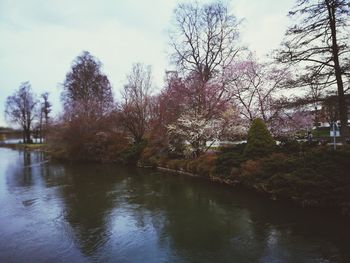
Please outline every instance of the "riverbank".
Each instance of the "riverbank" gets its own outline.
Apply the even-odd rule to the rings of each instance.
[[[288,200],[297,204],[302,207],[330,208],[338,210],[340,214],[350,216],[350,166],[349,162],[350,152],[349,147],[344,147],[335,151],[327,147],[320,146],[294,150],[289,146],[282,146],[266,156],[257,158],[246,158],[242,150],[243,146],[224,148],[219,151],[203,155],[195,159],[170,159],[153,157],[148,159],[144,159],[140,162],[140,166],[151,166],[163,171],[206,179],[211,181],[236,187],[243,187],[265,195],[274,200]]]
[[[220,179],[222,178],[211,176],[213,177],[203,177],[197,174],[195,174],[181,170],[170,169],[165,167],[156,167],[156,169],[162,172],[168,173],[169,174],[173,174],[187,176],[201,179],[205,179],[211,182],[219,184],[223,184],[228,186],[233,187],[237,186],[239,183],[238,181],[234,181],[229,179]],[[148,167],[142,167],[145,168],[150,168]]]
[[[254,156],[258,151],[253,151],[253,155],[247,155],[245,143],[230,147],[224,147],[209,153],[203,154],[196,158],[175,158],[160,151],[152,144],[146,143],[135,146],[131,146],[122,150],[118,147],[99,147],[99,155],[86,155],[87,157],[96,156],[96,159],[90,158],[83,160],[70,158],[64,151],[50,150],[49,154],[58,159],[73,162],[86,162],[117,163],[162,169],[163,171],[180,173],[186,176],[193,176],[206,179],[218,183],[225,184],[235,187],[243,187],[262,194],[274,200],[278,199],[288,200],[297,204],[302,207],[308,207],[329,208],[338,210],[340,214],[350,216],[350,178],[349,174],[350,168],[350,148],[346,145],[334,151],[331,147],[305,142],[301,143],[293,141],[274,146],[262,155]]]
[[[14,143],[0,143],[0,147],[5,148],[15,149],[20,150],[45,150],[46,148],[46,144],[32,144]]]

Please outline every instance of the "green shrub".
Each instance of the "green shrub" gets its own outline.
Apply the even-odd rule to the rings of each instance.
[[[275,142],[267,128],[263,120],[258,118],[253,121],[249,130],[247,144],[244,150],[244,154],[248,157],[252,158],[261,157],[265,156],[272,152],[275,148]]]
[[[140,158],[141,154],[146,146],[147,146],[147,141],[144,140],[137,144],[133,144],[132,146],[125,149],[121,155],[121,160],[126,164],[136,164]]]
[[[219,153],[215,163],[214,172],[215,175],[226,178],[230,176],[231,171],[233,167],[238,168],[239,168],[242,163],[246,160],[245,156],[238,152],[232,151],[234,152],[229,152]]]
[[[201,176],[209,177],[212,173],[217,157],[215,154],[207,154],[203,155],[198,158],[197,169],[197,174]]]
[[[230,153],[234,152],[243,155],[245,147],[246,147],[246,143],[240,143],[242,144],[238,144],[229,146],[224,146],[219,148],[219,150],[218,154]]]
[[[216,155],[212,154],[205,154],[193,160],[187,162],[186,169],[186,171],[197,175],[205,177],[209,177],[212,173],[216,159]]]
[[[145,135],[145,137],[147,140],[147,144],[144,148],[140,156],[139,162],[141,165],[157,167],[155,166],[164,166],[166,160],[168,156],[168,148],[166,136],[161,136],[163,135],[158,133],[160,133],[159,129],[153,129],[150,133]],[[173,158],[176,159],[180,159],[178,158]]]
[[[266,157],[254,160],[249,160],[242,164],[241,168],[242,174],[242,182],[246,185],[271,194],[296,201],[305,206],[323,206],[336,207],[342,209],[344,213],[350,212],[349,208],[350,202],[350,164],[349,160],[350,154],[350,148],[344,147],[336,151],[326,147],[318,147],[307,151],[302,155],[289,155],[281,153],[274,153]]]
[[[318,147],[319,145],[318,141],[313,141],[311,142],[305,142],[301,143],[301,150],[302,152],[309,151]]]
[[[294,140],[283,140],[278,147],[280,152],[288,154],[297,154],[302,150],[301,145],[298,141]]]

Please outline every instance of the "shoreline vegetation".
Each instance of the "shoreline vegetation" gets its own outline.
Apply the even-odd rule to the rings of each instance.
[[[319,146],[315,143],[305,143],[287,142],[274,148],[271,153],[263,157],[248,159],[243,154],[246,143],[230,147],[224,147],[194,159],[173,159],[160,156],[147,156],[148,146],[144,147],[139,153],[134,153],[140,157],[128,155],[124,158],[106,161],[100,160],[95,162],[106,163],[112,162],[127,165],[133,165],[147,169],[156,169],[163,172],[205,179],[215,183],[223,184],[233,187],[241,187],[263,195],[272,200],[285,200],[290,201],[304,208],[328,208],[338,210],[340,215],[350,216],[350,180],[349,176],[350,166],[348,159],[350,155],[350,146],[345,146],[335,151],[328,146]],[[54,159],[61,161],[73,161],[59,154],[47,145],[43,144],[2,144],[0,147],[5,147],[17,150],[38,150],[47,152]],[[79,160],[85,162],[87,160]]]
[[[329,208],[338,210],[343,215],[350,216],[350,181],[349,177],[350,165],[348,161],[350,154],[350,148],[347,146],[335,151],[326,146],[322,147],[306,143],[299,144],[292,142],[275,148],[272,153],[260,158],[246,159],[242,153],[243,144],[232,147],[223,148],[214,153],[209,153],[193,160],[179,159],[144,159],[145,163],[140,163],[140,167],[154,167],[166,172],[174,172],[184,175],[207,179],[216,183],[220,183],[235,187],[242,187],[266,195],[273,200],[287,200],[297,204],[301,207]]]
[[[259,159],[245,161],[238,167],[232,166],[231,171],[228,165],[222,173],[218,173],[217,169],[223,169],[220,165],[221,160],[226,159],[232,152],[209,154],[203,157],[199,160],[169,160],[162,163],[160,165],[156,164],[144,166],[140,164],[140,167],[152,167],[164,172],[206,179],[214,183],[224,184],[233,187],[243,187],[250,190],[264,195],[273,200],[287,200],[292,202],[303,208],[329,208],[337,210],[342,215],[350,216],[349,188],[349,181],[346,172],[337,173],[346,166],[350,168],[346,162],[350,153],[350,149],[342,149],[338,151],[336,156],[332,156],[334,152],[331,150],[323,148],[324,149],[312,149],[293,156],[283,153],[276,152],[266,157]],[[330,159],[334,160],[343,167],[335,165],[332,167]],[[210,159],[215,160],[214,162],[208,165]]]

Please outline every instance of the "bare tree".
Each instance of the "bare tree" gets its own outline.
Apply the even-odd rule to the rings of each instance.
[[[46,134],[49,124],[49,114],[51,111],[51,106],[52,106],[48,99],[50,93],[46,92],[42,94],[41,94],[40,98],[41,98],[40,106],[39,119],[39,132],[40,142],[42,143],[43,138],[47,137],[46,136]]]
[[[235,104],[239,107],[242,117],[250,123],[256,118],[261,118],[268,124],[271,131],[273,132],[275,118],[278,118],[281,109],[278,102],[281,98],[279,92],[289,78],[289,71],[284,68],[277,68],[274,64],[260,63],[251,55],[250,55],[247,60],[241,61],[237,63],[233,63],[227,70],[226,74],[231,78],[228,85],[230,96]]]
[[[64,112],[61,123],[55,126],[62,131],[55,135],[55,131],[51,132],[49,139],[56,145],[61,145],[61,154],[64,158],[86,160],[99,160],[103,152],[99,147],[106,149],[106,144],[104,144],[111,134],[112,124],[110,116],[115,108],[113,99],[112,88],[107,76],[102,71],[102,65],[100,61],[89,53],[85,51],[73,61],[71,70],[67,73],[66,78],[63,84],[63,91],[61,94],[61,98],[64,105]]]
[[[348,58],[350,50],[348,44],[349,37],[348,32],[349,26],[350,4],[350,0],[298,0],[296,6],[293,11],[290,11],[289,15],[297,18],[299,23],[289,28],[286,34],[286,38],[283,44],[284,48],[280,52],[278,59],[282,62],[301,67],[301,72],[298,76],[298,81],[294,84],[301,86],[306,85],[310,85],[310,79],[316,85],[326,85],[331,88],[337,86],[337,91],[340,114],[341,128],[341,135],[344,142],[346,138],[349,134],[347,125],[348,117],[344,86],[344,76],[349,73],[349,62]]]
[[[83,117],[90,122],[94,120],[98,120],[113,110],[113,98],[111,85],[106,75],[101,72],[102,63],[99,61],[88,52],[86,50],[74,60],[71,71],[67,73],[65,81],[63,85],[64,90],[61,95],[62,100],[64,104],[65,115],[70,119],[78,117]]]
[[[183,4],[179,4],[175,11],[175,26],[176,30],[172,33],[171,43],[175,51],[173,55],[174,62],[184,71],[188,73],[195,73],[199,78],[201,82],[205,83],[209,80],[218,76],[234,59],[240,49],[237,45],[238,35],[238,22],[236,18],[228,12],[228,8],[220,2],[210,4],[202,5],[201,6],[197,3]]]
[[[49,115],[51,111],[52,104],[49,101],[48,96],[49,98],[49,94],[50,93],[46,92],[42,94],[41,95],[42,101],[41,106],[43,114],[43,116],[45,121],[45,125],[48,125],[49,123]]]
[[[128,83],[124,87],[122,94],[123,98],[123,102],[121,104],[121,112],[120,114],[121,122],[125,128],[133,138],[135,143],[140,143],[146,131],[148,130],[151,113],[151,101],[152,78],[151,67],[138,63],[134,64],[130,73],[127,77]]]
[[[175,20],[174,27],[171,38],[171,44],[174,50],[172,58],[179,70],[185,77],[186,81],[190,83],[192,102],[191,109],[195,109],[195,114],[202,116],[206,114],[208,118],[212,117],[211,114],[219,106],[226,95],[226,82],[223,74],[227,66],[230,65],[242,49],[238,44],[238,22],[234,15],[229,13],[227,6],[220,2],[215,3],[200,5],[197,3],[183,4],[179,4],[174,13]],[[205,96],[211,93],[211,99],[209,101]],[[209,89],[214,90],[210,93]]]
[[[23,143],[30,143],[31,141],[32,124],[35,117],[35,110],[37,103],[31,90],[31,86],[29,82],[25,82],[20,85],[18,90],[11,96],[7,97],[5,108],[5,114],[9,121],[17,124],[22,128],[23,132]]]

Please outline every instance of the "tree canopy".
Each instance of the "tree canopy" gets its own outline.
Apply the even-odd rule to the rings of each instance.
[[[65,107],[65,113],[68,118],[84,116],[88,118],[98,119],[102,117],[113,109],[113,97],[111,85],[106,75],[102,73],[101,69],[102,65],[100,61],[93,56],[89,52],[85,51],[73,61],[71,70],[67,73],[66,78],[63,84],[63,90],[61,97]]]

